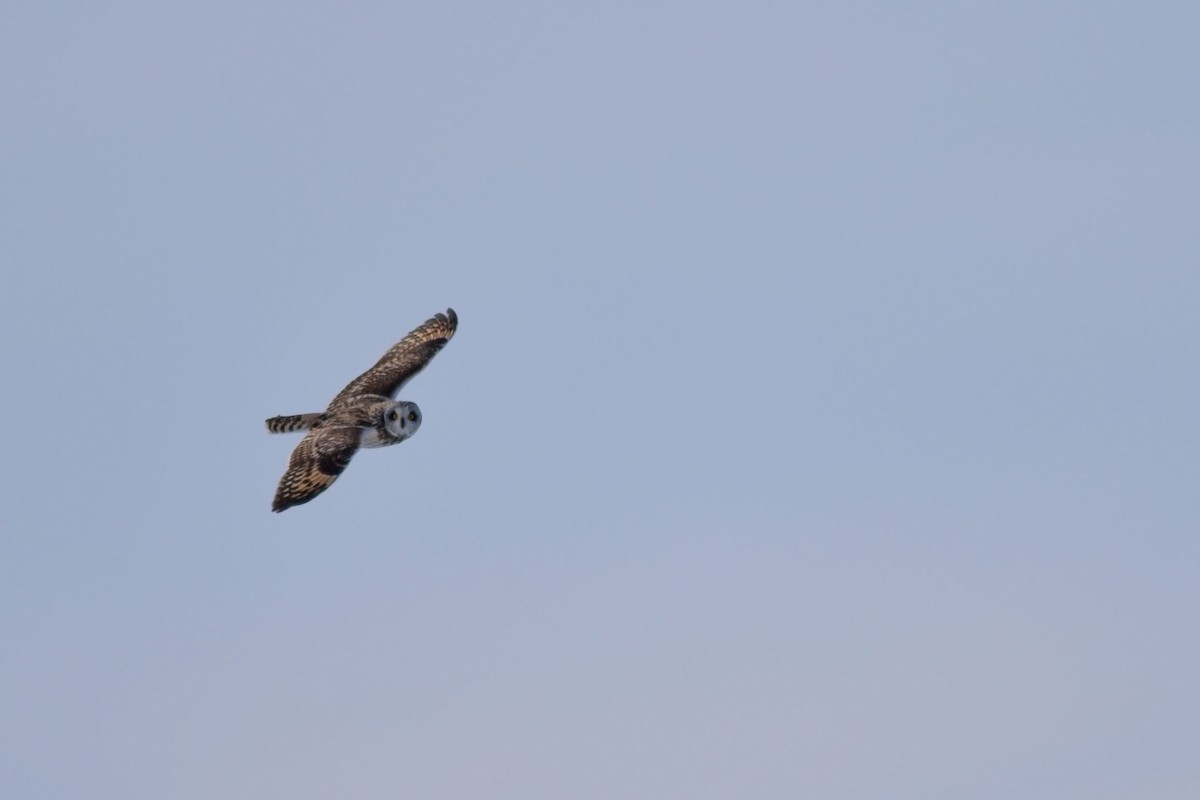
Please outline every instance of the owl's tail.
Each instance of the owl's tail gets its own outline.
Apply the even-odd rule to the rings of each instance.
[[[269,432],[274,433],[286,433],[310,429],[324,415],[318,412],[304,414],[284,416],[277,416],[266,420],[266,425]]]

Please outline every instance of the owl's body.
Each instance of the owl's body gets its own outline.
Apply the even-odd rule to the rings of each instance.
[[[421,412],[415,403],[393,399],[401,387],[424,367],[453,336],[457,326],[457,317],[452,308],[444,314],[437,314],[407,335],[389,350],[373,367],[346,386],[331,402],[325,411],[271,418],[265,421],[269,432],[276,433],[308,431],[290,456],[288,468],[280,482],[271,509],[277,512],[309,501],[326,489],[345,469],[355,452],[362,447],[372,448],[396,444],[414,435],[421,423]]]
[[[394,401],[387,397],[376,395],[364,395],[355,402],[332,411],[274,417],[266,421],[269,432],[280,433],[339,427],[352,427],[361,429],[360,446],[369,448],[385,446],[398,443],[412,436],[420,425],[420,409],[415,403],[404,401]]]

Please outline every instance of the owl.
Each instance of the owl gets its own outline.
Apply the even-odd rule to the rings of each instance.
[[[293,451],[274,498],[271,510],[279,512],[311,500],[330,486],[345,469],[359,448],[381,447],[396,444],[414,435],[420,426],[422,418],[420,408],[413,402],[396,400],[395,396],[410,379],[424,368],[455,334],[458,315],[448,308],[445,314],[439,313],[416,328],[388,350],[374,366],[352,381],[333,399],[325,411],[271,418],[265,421],[270,433],[308,432]]]

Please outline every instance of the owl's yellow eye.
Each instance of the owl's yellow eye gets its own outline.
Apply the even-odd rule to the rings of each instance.
[[[417,417],[416,413],[412,411],[410,411],[408,415],[408,420],[411,421],[416,421]]]
[[[394,409],[389,412],[388,419],[391,421],[395,421],[399,418],[399,414],[397,410]]]

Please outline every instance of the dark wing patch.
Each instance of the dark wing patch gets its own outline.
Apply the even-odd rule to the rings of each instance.
[[[397,393],[405,383],[424,368],[429,362],[452,338],[457,328],[457,316],[453,309],[448,309],[445,314],[438,313],[408,334],[399,342],[389,349],[373,367],[355,379],[342,390],[329,405],[328,410],[332,411],[351,402],[361,394],[379,395],[394,399]]]
[[[276,512],[310,501],[330,486],[346,468],[359,446],[361,427],[334,427],[330,428],[318,428],[310,431],[291,454],[288,467],[279,484],[271,509]]]

